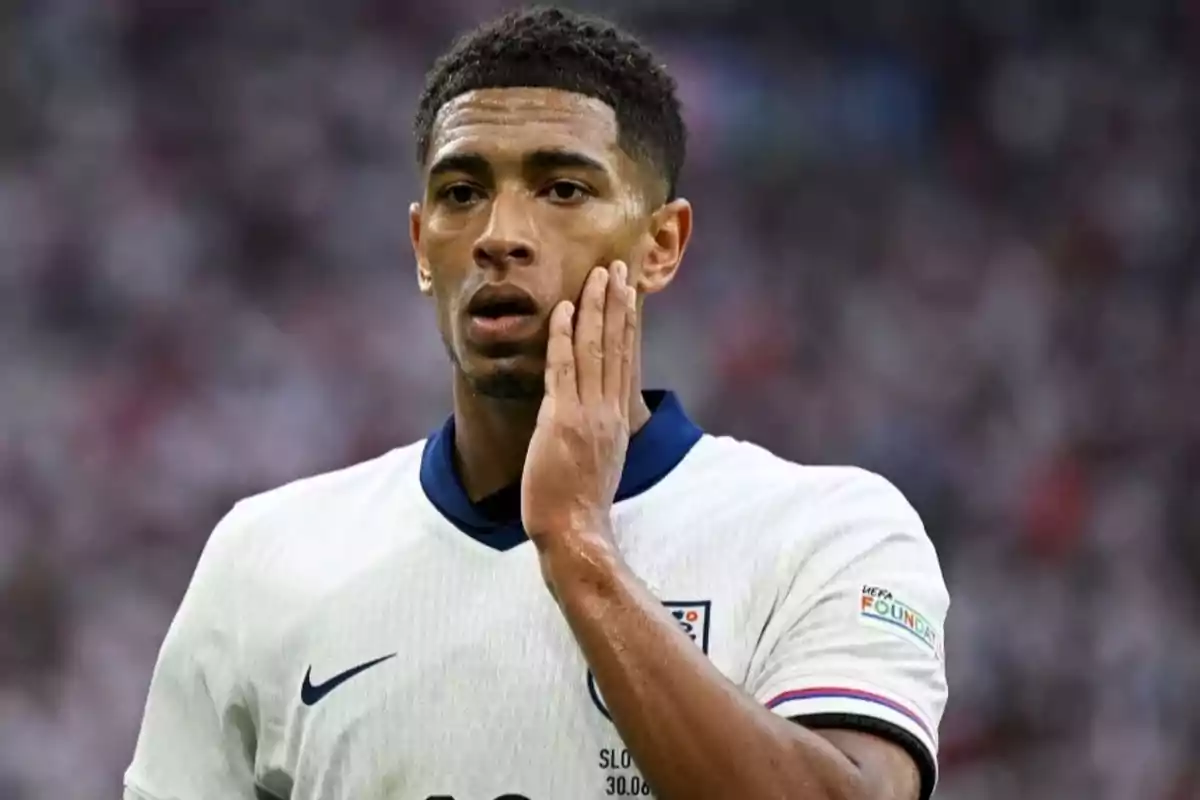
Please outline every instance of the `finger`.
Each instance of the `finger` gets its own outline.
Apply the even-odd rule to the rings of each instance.
[[[637,290],[632,286],[626,286],[623,300],[626,305],[623,334],[624,338],[623,349],[623,358],[621,362],[621,402],[627,420],[632,402],[633,378],[636,370],[637,352],[636,345],[638,319],[637,308]]]
[[[582,403],[594,403],[601,398],[603,390],[603,329],[606,292],[610,277],[607,268],[597,268],[589,274],[582,294],[574,334],[575,367],[579,398]]]
[[[577,399],[575,359],[573,348],[572,325],[575,312],[574,305],[569,301],[562,301],[554,309],[550,318],[545,377],[545,392],[548,397],[565,400]]]
[[[603,363],[603,392],[606,399],[617,403],[621,402],[620,393],[622,389],[626,318],[627,314],[626,293],[627,268],[623,261],[615,261],[610,268],[610,277],[605,300],[603,339],[604,358]]]

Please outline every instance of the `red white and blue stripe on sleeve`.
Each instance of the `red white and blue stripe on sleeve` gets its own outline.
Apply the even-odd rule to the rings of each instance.
[[[937,738],[930,726],[918,713],[893,699],[871,692],[852,688],[823,686],[785,691],[775,696],[766,703],[767,709],[774,709],[786,703],[804,700],[847,700],[868,702],[886,708],[909,720],[920,729],[931,742],[936,742]]]

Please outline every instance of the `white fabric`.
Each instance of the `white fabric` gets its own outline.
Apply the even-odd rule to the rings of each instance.
[[[542,581],[532,546],[496,551],[462,533],[433,508],[418,482],[421,442],[348,469],[298,482],[239,503],[214,532],[160,653],[133,762],[126,773],[127,800],[197,800],[254,798],[256,789],[295,800],[453,797],[457,800],[491,800],[508,793],[538,800],[648,795],[610,722],[589,690],[587,666]],[[693,633],[722,673],[785,716],[840,712],[872,717],[902,727],[936,754],[936,729],[947,696],[939,637],[948,602],[936,557],[916,515],[890,483],[859,469],[798,466],[737,440],[705,436],[673,471],[647,492],[618,504],[614,512],[620,548],[633,568],[664,602],[699,603]],[[884,588],[931,623],[936,647],[902,627],[864,621],[860,605],[863,586]],[[392,653],[393,657],[352,677],[310,707],[300,700],[305,674],[318,686],[340,673]]]

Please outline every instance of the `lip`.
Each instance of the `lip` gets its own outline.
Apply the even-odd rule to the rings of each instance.
[[[500,304],[509,307],[502,316],[512,315],[523,316],[536,314],[539,308],[538,303],[528,291],[514,284],[508,283],[488,283],[478,288],[471,297],[466,307],[467,313],[472,316],[494,316],[487,313],[488,309],[493,309]]]
[[[542,321],[538,303],[528,291],[512,283],[489,283],[481,286],[474,292],[466,306],[466,336],[475,346],[490,347],[509,345],[534,338],[540,333]]]
[[[494,317],[472,315],[468,317],[467,332],[469,339],[478,344],[488,344],[512,342],[530,338],[540,329],[540,318],[533,314],[508,314]]]

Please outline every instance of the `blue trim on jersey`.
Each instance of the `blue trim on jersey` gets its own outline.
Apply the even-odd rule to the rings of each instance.
[[[459,479],[454,458],[455,427],[452,415],[440,430],[430,436],[424,448],[420,472],[420,481],[425,494],[438,511],[463,532],[481,543],[500,551],[508,550],[528,540],[516,511],[509,519],[499,519],[483,510],[490,498],[474,503],[470,501]],[[651,488],[677,466],[702,436],[702,430],[688,417],[674,392],[644,391],[644,397],[652,413],[646,424],[631,438],[623,471],[616,496],[617,501],[631,498]],[[517,486],[500,491],[520,500]]]

